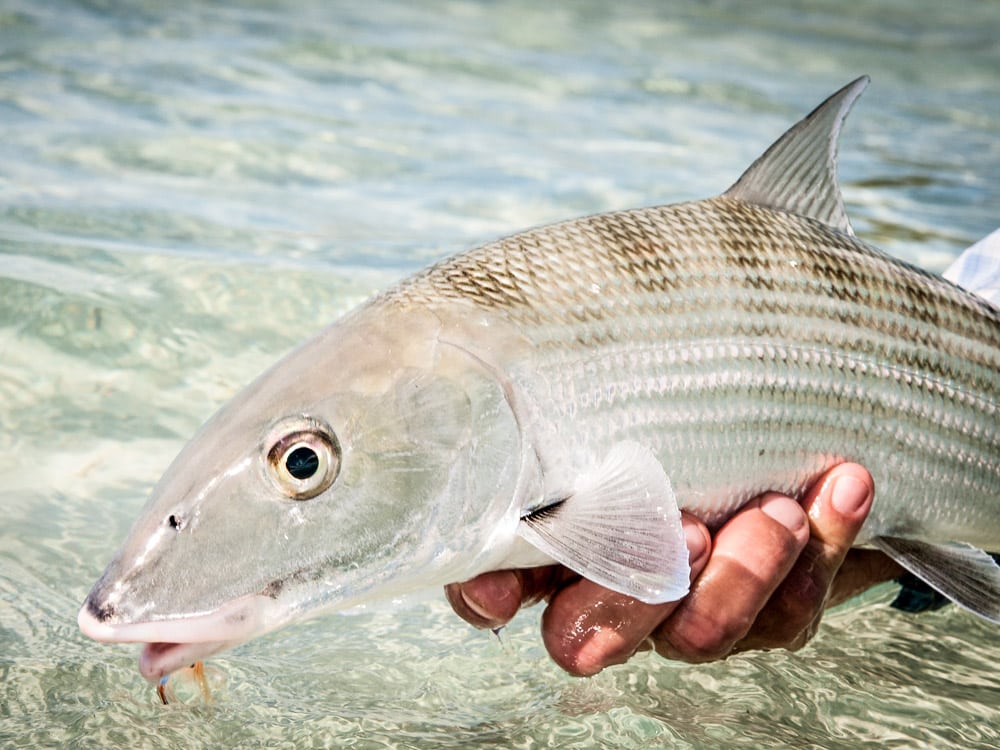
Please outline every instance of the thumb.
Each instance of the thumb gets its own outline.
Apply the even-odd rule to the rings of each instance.
[[[568,582],[579,577],[575,573],[559,565],[552,565],[538,568],[493,571],[481,574],[463,583],[453,583],[445,586],[445,595],[456,614],[473,626],[481,628],[497,628],[503,626],[512,619],[520,608],[548,598]]]

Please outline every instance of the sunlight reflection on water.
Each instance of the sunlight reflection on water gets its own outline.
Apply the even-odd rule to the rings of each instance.
[[[637,2],[540,8],[523,2],[341,5],[307,2],[239,8],[55,2],[8,2],[0,13],[0,353],[0,678],[0,746],[280,747],[857,747],[867,741],[885,746],[996,747],[1000,725],[996,630],[955,609],[909,619],[887,609],[888,587],[831,614],[819,638],[800,654],[759,653],[693,669],[644,656],[587,681],[569,679],[548,662],[538,640],[538,611],[527,612],[510,627],[508,649],[464,626],[440,602],[403,612],[327,618],[273,635],[211,662],[226,678],[213,705],[162,705],[137,673],[133,649],[92,644],[76,631],[75,612],[166,464],[208,414],[278,355],[390,282],[443,255],[527,226],[600,210],[701,197],[720,192],[785,127],[839,85],[865,71],[875,79],[845,131],[842,166],[848,207],[859,235],[890,251],[939,271],[965,246],[995,227],[1000,196],[998,10],[992,3],[901,3],[844,14],[838,2],[772,4],[750,19],[735,4],[713,3],[663,9]]]

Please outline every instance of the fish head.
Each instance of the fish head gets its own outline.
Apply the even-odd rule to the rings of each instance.
[[[318,612],[399,596],[461,578],[503,526],[512,538],[517,513],[511,511],[519,455],[517,426],[495,379],[460,347],[442,344],[440,318],[429,313],[368,307],[322,333],[262,375],[207,422],[171,464],[110,565],[90,593],[78,617],[82,632],[99,641],[146,643],[139,667],[150,681],[196,660]]]

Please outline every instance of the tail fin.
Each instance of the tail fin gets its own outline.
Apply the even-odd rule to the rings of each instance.
[[[986,299],[1000,308],[1000,229],[997,229],[966,250],[962,254],[943,274],[945,278]]]

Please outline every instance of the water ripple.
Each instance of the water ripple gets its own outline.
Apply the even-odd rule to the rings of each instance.
[[[588,680],[570,679],[550,663],[539,642],[539,609],[523,613],[508,630],[506,646],[461,624],[440,602],[408,611],[325,618],[277,633],[212,661],[225,677],[212,702],[164,706],[137,674],[135,647],[92,644],[75,629],[76,610],[171,456],[207,415],[274,359],[373,292],[439,256],[524,227],[594,211],[706,196],[722,190],[790,122],[834,87],[867,70],[877,78],[847,127],[841,165],[848,208],[861,237],[935,270],[996,225],[1000,167],[996,3],[883,3],[843,10],[842,2],[772,3],[747,17],[736,3],[671,4],[582,2],[554,7],[523,1],[340,4],[283,1],[251,7],[198,3],[9,1],[0,10],[0,466],[0,743],[5,747],[531,748],[648,747],[997,747],[1000,722],[996,629],[954,609],[911,618],[887,609],[888,587],[829,614],[818,639],[801,652],[755,654],[691,668],[645,655]]]

